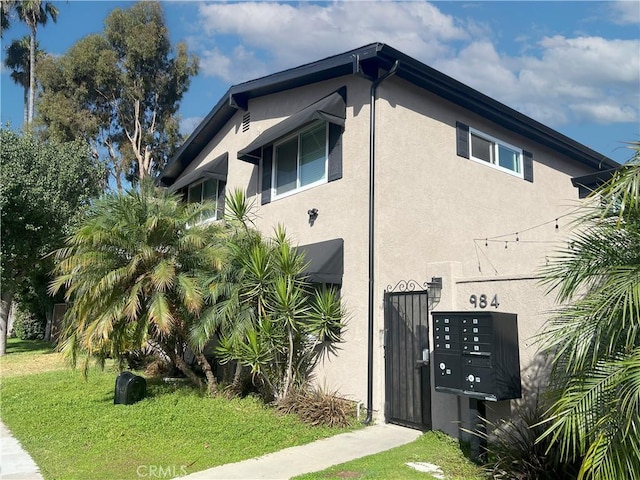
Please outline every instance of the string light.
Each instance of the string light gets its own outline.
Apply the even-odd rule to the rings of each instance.
[[[555,219],[524,229],[511,233],[504,234],[491,237],[486,237],[482,239],[475,238],[474,241],[485,240],[485,246],[488,246],[488,243],[495,240],[504,241],[503,239],[506,237],[511,237],[515,236],[517,241],[519,241],[519,233],[524,233],[547,225],[553,223],[555,224],[554,228],[556,232],[559,231],[559,219],[575,214],[579,210],[577,209],[568,213],[555,218]]]

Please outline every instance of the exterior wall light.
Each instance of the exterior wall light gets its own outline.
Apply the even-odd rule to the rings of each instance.
[[[307,211],[307,213],[309,216],[309,223],[312,227],[318,215],[318,209],[316,208],[312,208]]]
[[[430,301],[435,304],[439,302],[441,298],[442,289],[443,285],[443,281],[442,277],[432,277],[431,281],[427,282],[427,288]]]

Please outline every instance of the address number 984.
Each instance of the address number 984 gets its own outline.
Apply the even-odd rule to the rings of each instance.
[[[475,308],[486,309],[484,308],[493,307],[497,309],[499,306],[498,298],[497,294],[494,294],[490,302],[486,294],[482,294],[478,295],[472,294],[469,299],[470,304]]]

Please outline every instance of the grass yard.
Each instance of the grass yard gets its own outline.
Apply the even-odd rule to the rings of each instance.
[[[42,341],[32,340],[26,341],[15,338],[8,339],[7,351],[9,354],[0,358],[0,378],[5,378],[48,371],[64,369],[65,365],[59,354],[53,351],[50,343]]]
[[[323,471],[295,477],[296,480],[365,479],[374,479],[397,480],[412,479],[431,480],[437,478],[428,473],[418,471],[406,465],[408,463],[428,463],[439,466],[442,473],[447,480],[482,480],[487,478],[480,467],[475,465],[464,456],[457,441],[443,433],[434,431],[426,433],[412,443],[384,452],[355,460],[335,466]]]
[[[205,398],[198,391],[184,386],[177,387],[157,382],[149,382],[147,399],[133,405],[113,405],[113,393],[117,372],[112,369],[102,371],[93,369],[85,381],[80,372],[66,369],[56,353],[41,342],[25,342],[10,338],[7,356],[0,358],[2,419],[34,459],[46,479],[135,479],[160,469],[182,475],[225,463],[234,462],[333,435],[345,430],[306,426],[292,416],[279,415],[254,398],[229,400],[222,398]]]

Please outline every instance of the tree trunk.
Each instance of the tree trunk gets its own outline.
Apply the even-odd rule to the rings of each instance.
[[[8,329],[8,325],[9,315],[13,299],[13,292],[9,290],[4,290],[1,295],[0,306],[0,356],[6,355],[6,348]]]
[[[30,44],[30,48],[29,83],[29,97],[28,120],[27,124],[31,125],[33,121],[34,113],[35,91],[35,70],[36,36],[36,29],[35,25],[31,27]]]
[[[202,387],[202,382],[201,380],[184,360],[182,353],[176,354],[176,350],[163,343],[156,341],[156,345],[161,348],[161,349],[175,366],[196,386],[200,388]],[[177,342],[178,346],[182,343]]]
[[[173,360],[178,369],[195,385],[198,387],[202,387],[202,382],[201,380],[183,359],[182,356],[176,356]]]
[[[287,358],[286,375],[282,395],[281,397],[284,399],[288,396],[288,393],[292,379],[293,362],[294,346],[293,334],[293,330],[289,326],[288,330],[289,348]]]
[[[203,371],[204,371],[207,382],[208,392],[213,395],[217,389],[217,381],[214,374],[210,364],[206,357],[201,353],[196,354],[196,358]]]
[[[25,87],[24,90],[23,94],[24,106],[24,111],[23,126],[26,126],[28,122],[29,102],[29,91],[28,87]]]
[[[241,363],[237,361],[233,380],[232,384],[232,388],[234,392],[241,392],[241,388],[243,367]]]

